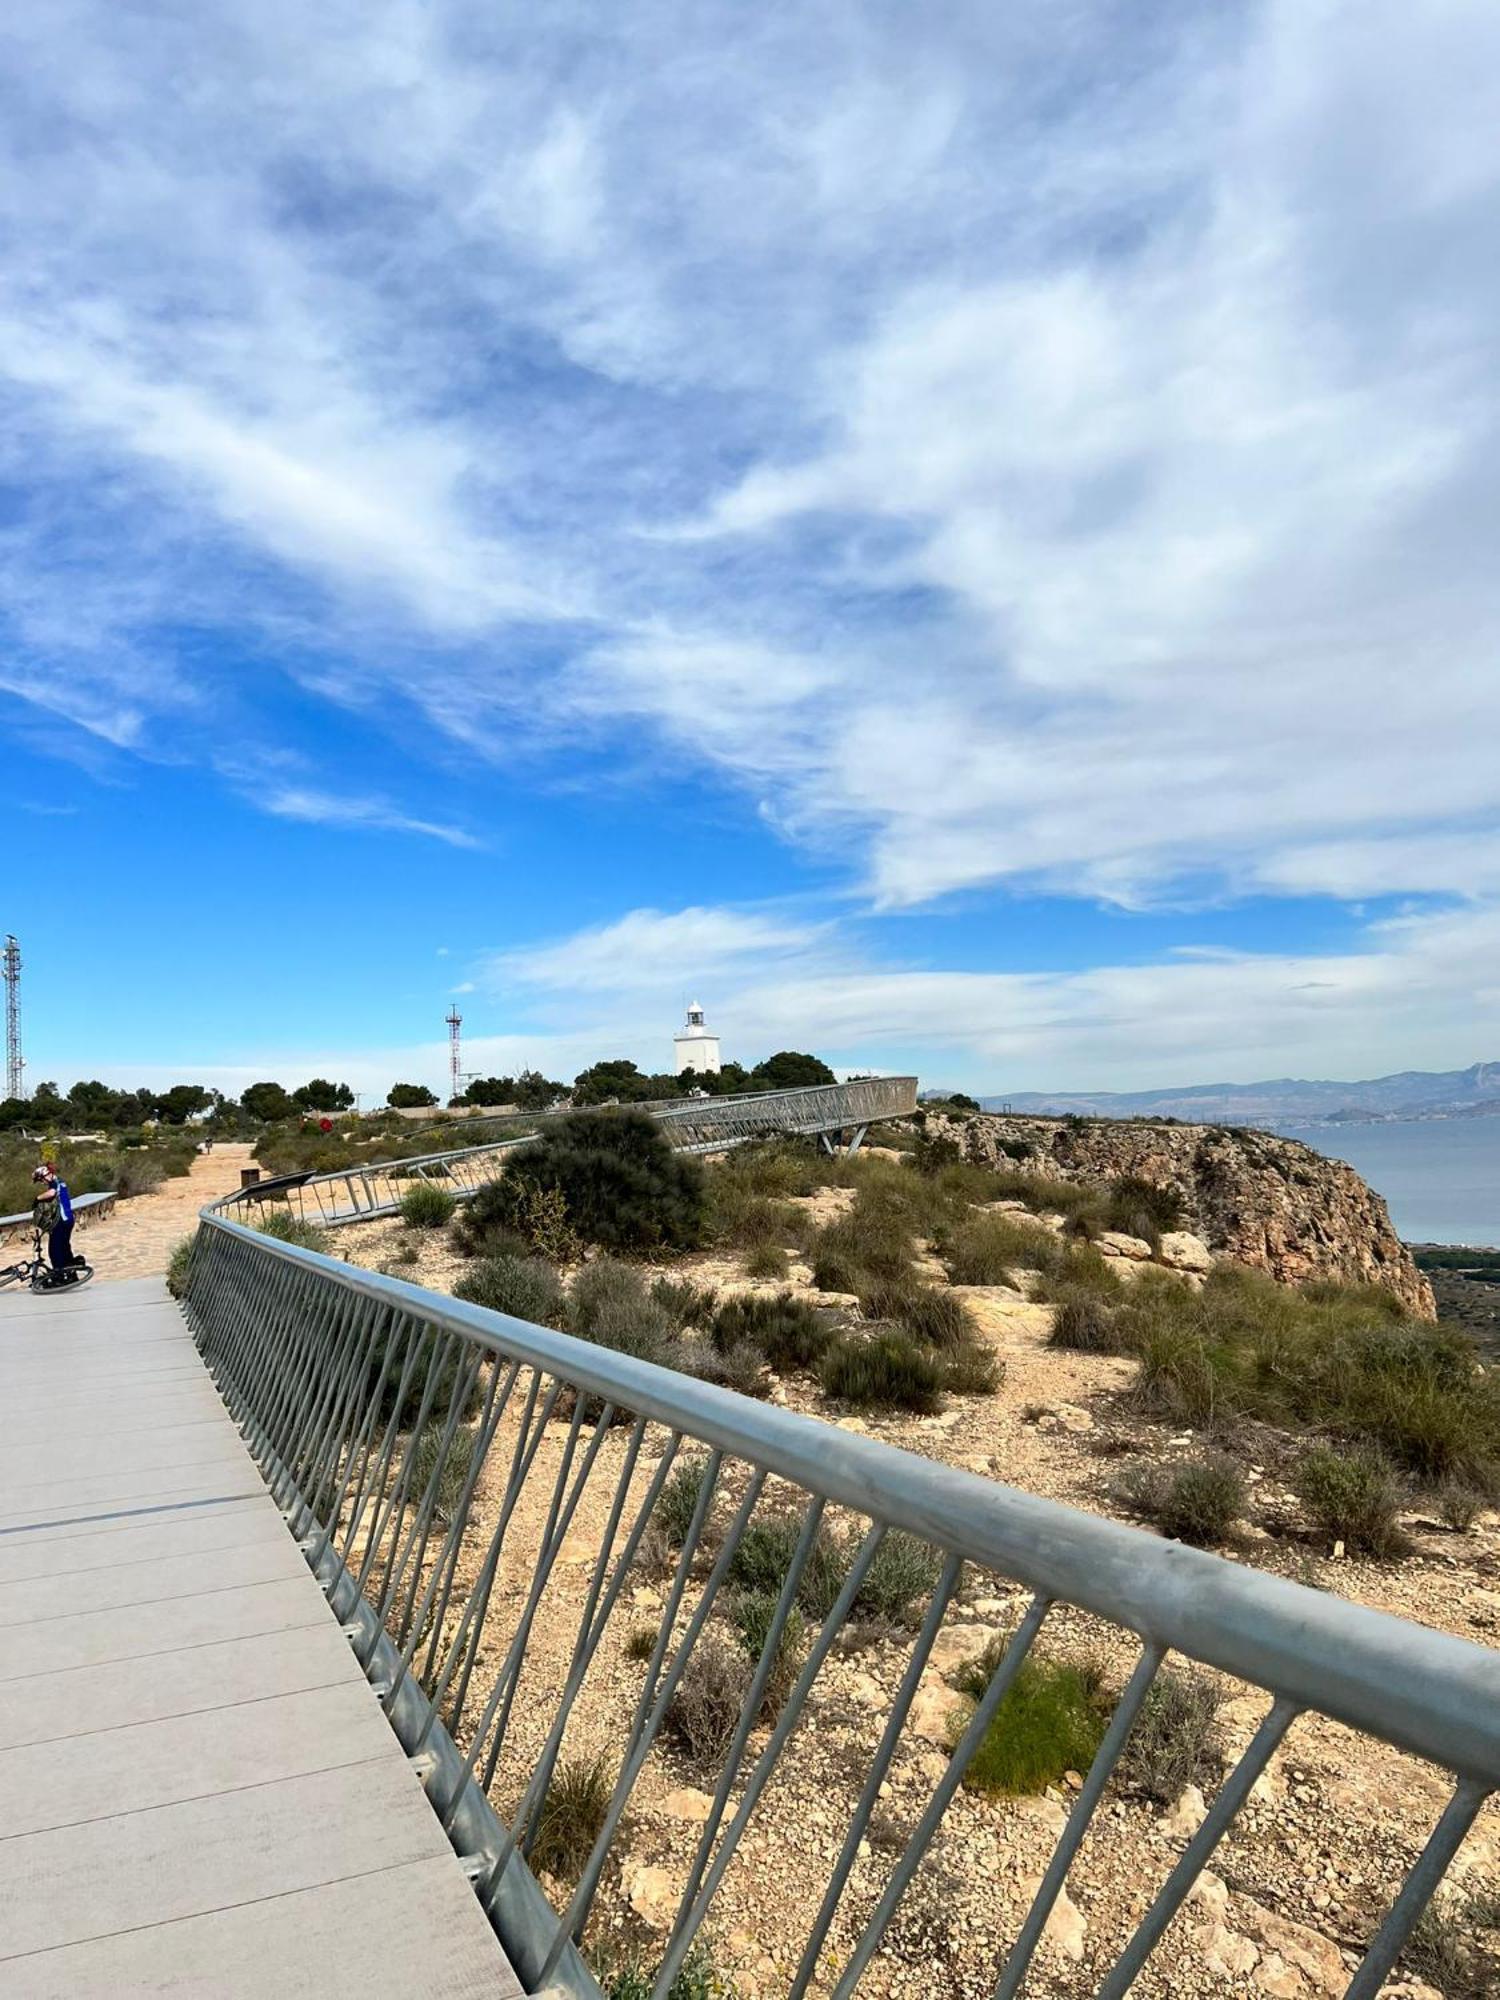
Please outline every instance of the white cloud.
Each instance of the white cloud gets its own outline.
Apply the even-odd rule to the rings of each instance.
[[[347,798],[297,785],[271,785],[259,788],[249,794],[260,808],[274,816],[309,824],[414,834],[432,838],[454,847],[477,850],[483,843],[461,828],[409,816],[377,798]]]
[[[628,1054],[648,1068],[663,1064],[685,987],[702,1000],[730,1056],[752,1061],[782,1046],[809,1048],[842,1066],[911,1064],[928,1077],[983,1088],[1122,1088],[1295,1074],[1347,1077],[1410,1067],[1446,1068],[1481,1057],[1500,1033],[1500,906],[1375,923],[1348,951],[1295,954],[1193,946],[1153,965],[1108,964],[1077,972],[1006,973],[880,965],[830,928],[769,922],[728,909],[633,912],[615,924],[502,958],[497,991],[526,1008],[553,1049]]]
[[[515,987],[571,995],[587,1007],[601,996],[665,991],[735,980],[770,960],[782,965],[815,955],[824,963],[833,955],[831,927],[765,913],[696,905],[674,912],[638,908],[613,922],[579,932],[558,942],[491,954],[484,963],[483,980],[496,993]]]

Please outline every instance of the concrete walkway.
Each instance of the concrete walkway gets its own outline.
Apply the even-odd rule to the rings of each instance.
[[[519,1987],[396,1740],[158,1279],[89,1285],[70,1297],[0,1295],[0,2000],[170,1994],[227,2000],[519,1996]]]

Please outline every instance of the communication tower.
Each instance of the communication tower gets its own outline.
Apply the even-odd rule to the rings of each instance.
[[[6,991],[6,1093],[9,1098],[21,1098],[24,1094],[23,1074],[25,1065],[22,1053],[20,1019],[20,977],[22,962],[18,940],[13,934],[7,934],[3,954],[3,975]]]
[[[463,1091],[463,1078],[461,1047],[461,1031],[462,1017],[455,1004],[446,1018],[449,1034],[450,1056],[450,1102],[460,1097]]]

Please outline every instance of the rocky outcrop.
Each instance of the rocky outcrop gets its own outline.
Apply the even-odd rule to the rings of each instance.
[[[1075,1120],[981,1113],[964,1119],[929,1114],[924,1129],[953,1138],[977,1162],[1101,1186],[1127,1174],[1174,1191],[1182,1204],[1182,1225],[1222,1255],[1293,1284],[1322,1279],[1374,1283],[1393,1293],[1416,1318],[1436,1318],[1432,1291],[1391,1224],[1385,1202],[1346,1164],[1325,1158],[1299,1142],[1250,1128],[1100,1119]]]

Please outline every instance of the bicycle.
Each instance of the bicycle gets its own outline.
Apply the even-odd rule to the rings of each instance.
[[[54,1272],[43,1254],[41,1230],[33,1230],[33,1255],[24,1261],[0,1268],[0,1289],[18,1283],[26,1283],[33,1292],[60,1290],[90,1281],[94,1274],[93,1267],[82,1257],[75,1256],[62,1272]]]

